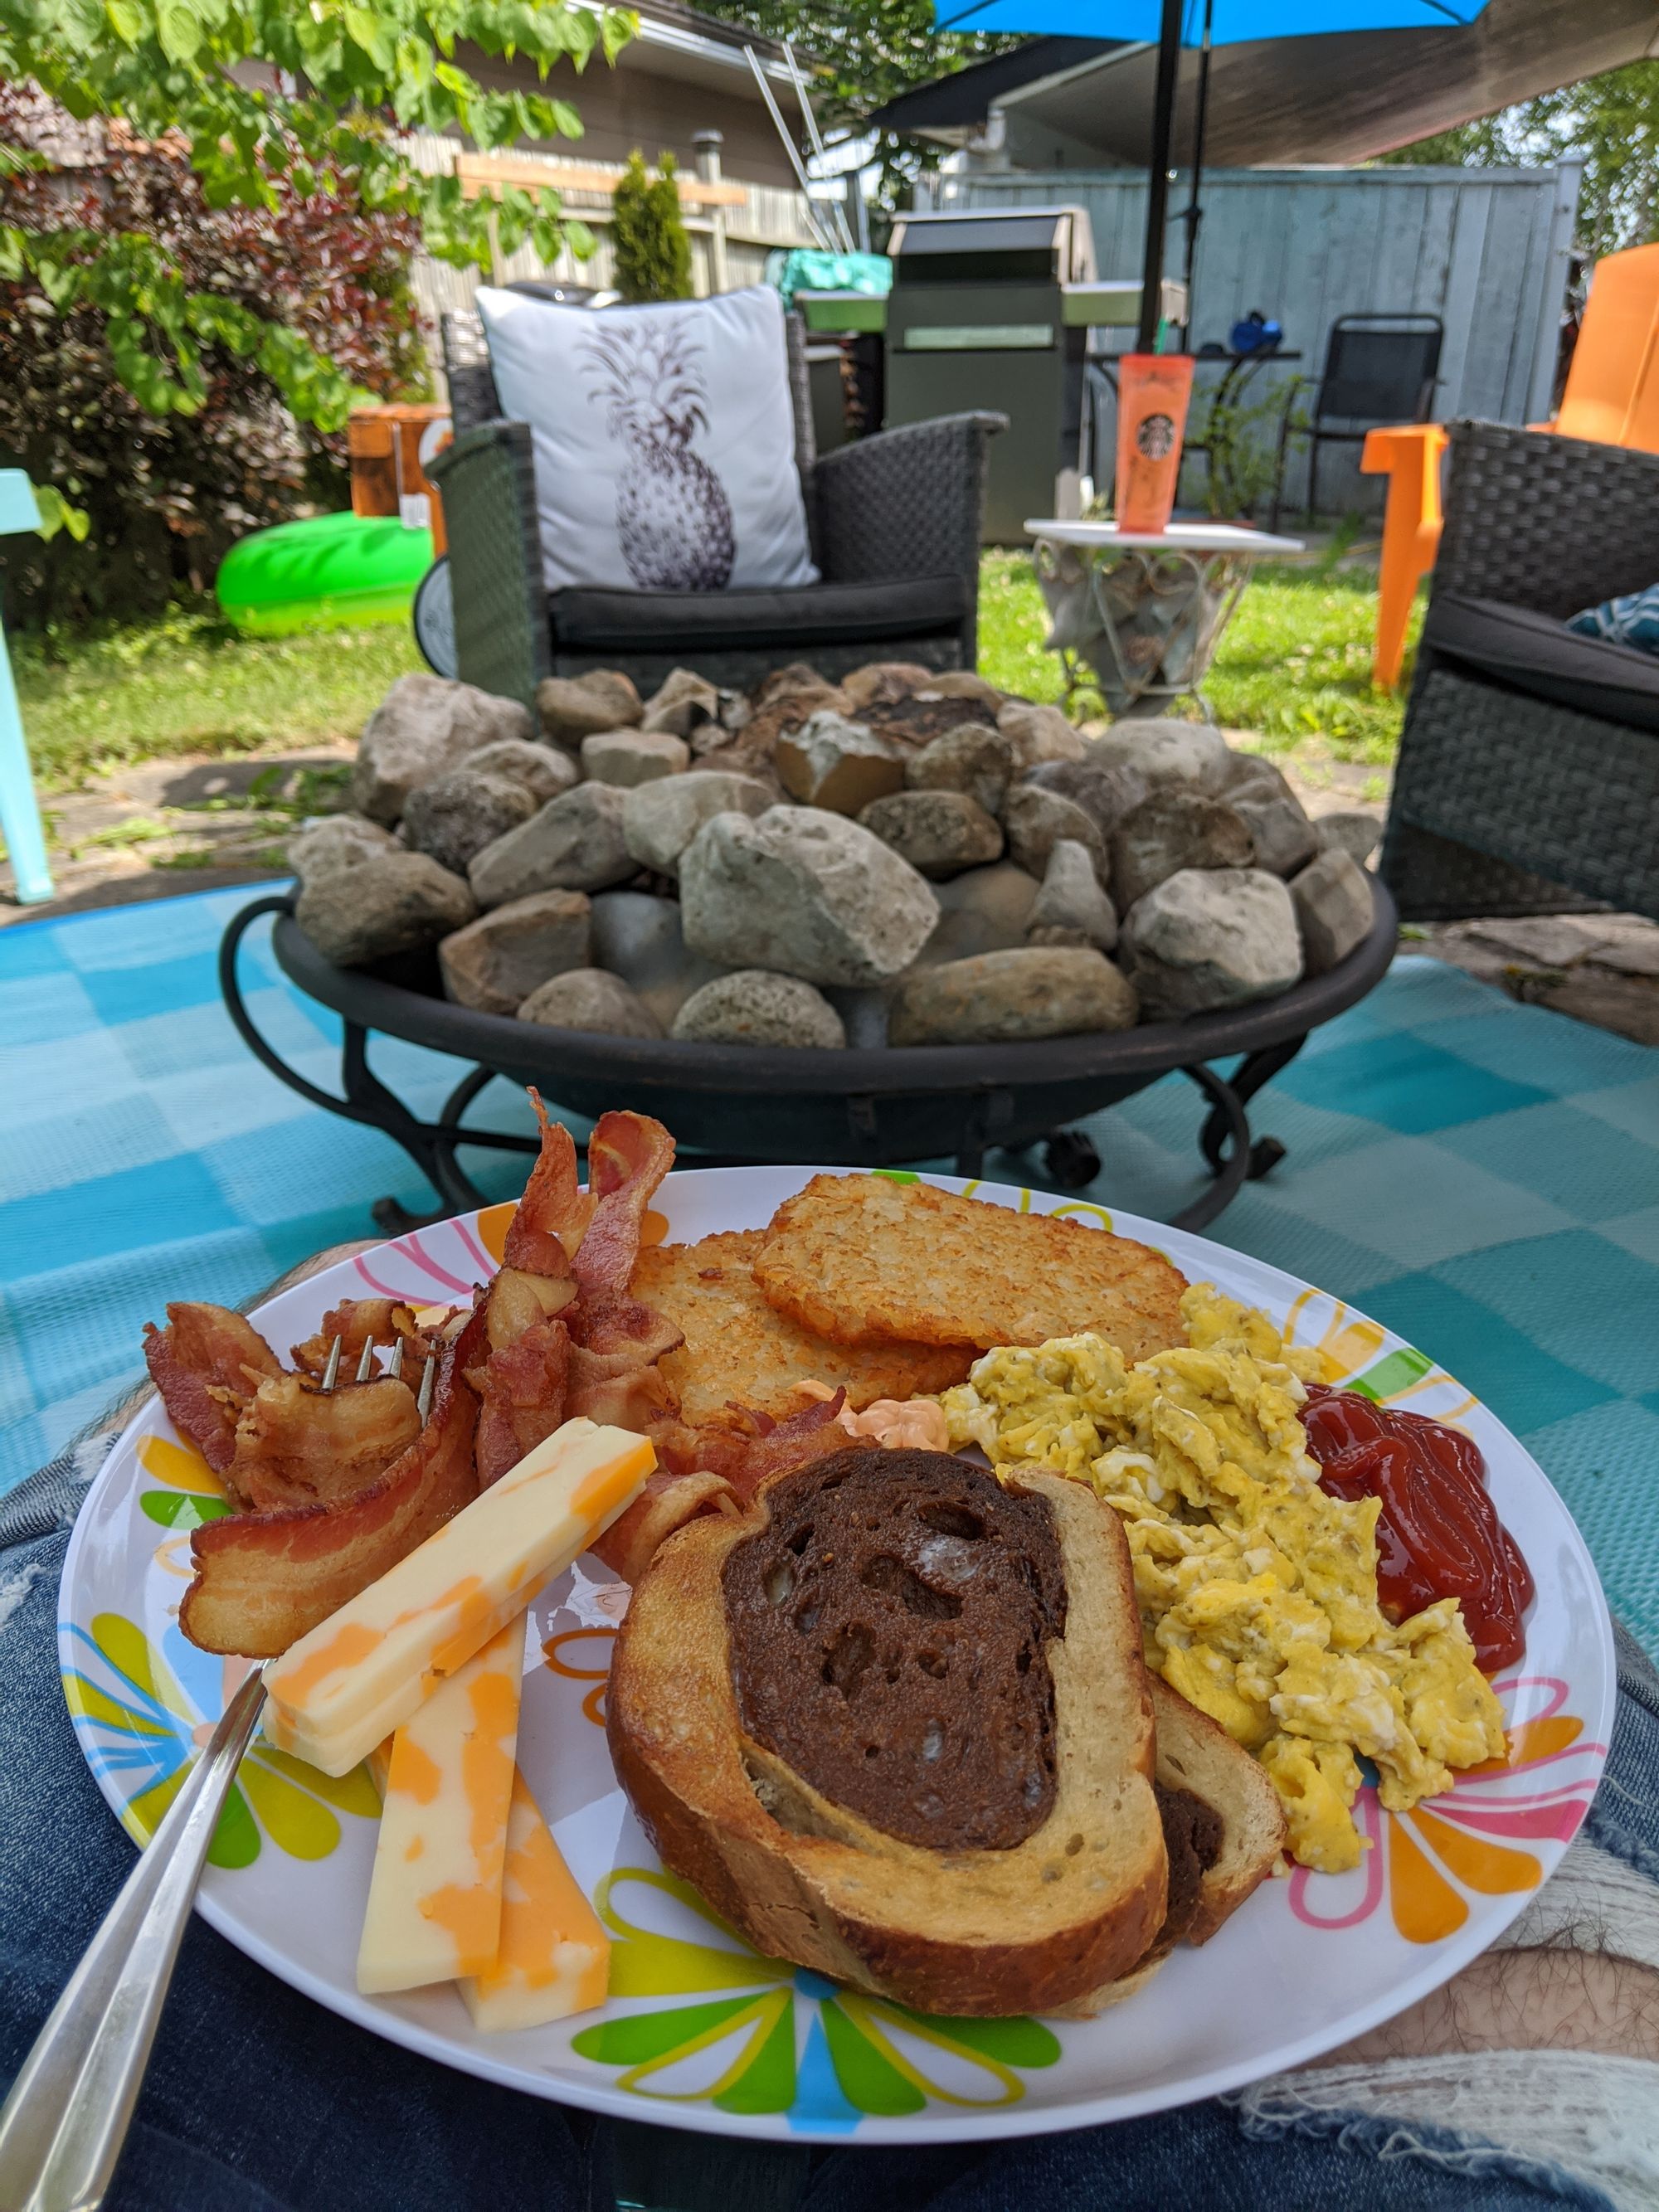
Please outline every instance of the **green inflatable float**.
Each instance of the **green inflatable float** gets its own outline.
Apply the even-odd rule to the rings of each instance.
[[[345,511],[283,524],[253,533],[234,545],[220,565],[215,589],[222,612],[232,623],[248,633],[273,635],[409,619],[416,589],[434,563],[433,537],[429,528],[407,528],[398,517],[363,517]]]

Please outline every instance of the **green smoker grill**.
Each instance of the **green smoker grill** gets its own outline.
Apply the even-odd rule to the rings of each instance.
[[[1078,513],[1085,362],[1091,329],[1134,330],[1139,317],[1141,282],[1097,280],[1088,213],[1079,207],[1016,208],[903,215],[895,223],[890,244],[895,277],[886,305],[885,421],[890,427],[970,409],[1006,412],[1011,428],[991,442],[982,535],[987,544],[1024,544],[1025,517]],[[1166,282],[1160,313],[1176,320],[1182,313],[1182,287]]]

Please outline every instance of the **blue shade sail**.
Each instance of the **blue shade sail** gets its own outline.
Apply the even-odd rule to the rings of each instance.
[[[1210,41],[1214,46],[1308,35],[1394,29],[1466,27],[1481,15],[1487,0],[1212,0]],[[992,31],[1155,42],[1160,38],[1161,0],[933,0],[936,27],[942,31]],[[1203,44],[1205,0],[1183,0],[1182,45],[1194,48]]]

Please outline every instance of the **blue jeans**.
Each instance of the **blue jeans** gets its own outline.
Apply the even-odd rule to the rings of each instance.
[[[191,1923],[110,2204],[118,2212],[610,2212],[618,2200],[690,2212],[1005,2212],[1005,2208],[1162,2212],[1188,2206],[1243,2212],[1526,2212],[1569,2206],[1612,2212],[1601,2190],[1470,2137],[1337,2113],[1282,2121],[1249,2120],[1222,2100],[1136,2121],[988,2147],[812,2151],[733,2145],[664,2130],[624,2128],[473,2080],[372,2037],[319,2008],[250,1961],[197,1918]],[[58,1682],[53,1622],[66,1534],[53,1527],[63,1492],[36,1479],[0,1505],[0,2081],[9,2081],[131,1863],[131,1846],[100,1797],[77,1750]],[[1607,1780],[1588,1824],[1594,1839],[1652,1879],[1659,1879],[1659,1682],[1633,1645],[1621,1638],[1621,1690]]]

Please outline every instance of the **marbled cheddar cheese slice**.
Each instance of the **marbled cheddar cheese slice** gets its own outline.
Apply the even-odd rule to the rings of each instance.
[[[393,1736],[386,1775],[382,1814],[357,1966],[358,1987],[368,1995],[406,1989],[488,1970],[498,1953],[501,1930],[503,1869],[507,1848],[524,1654],[524,1622],[517,1617],[435,1690]]]
[[[459,1984],[476,2028],[486,2033],[534,2027],[603,2004],[608,1992],[610,1940],[564,1861],[523,1778],[515,1772],[507,1832],[498,1954],[491,1967]]]
[[[267,1672],[264,1734],[274,1745],[336,1777],[344,1774],[412,1714],[428,1695],[526,1607],[538,1587],[586,1549],[634,1501],[656,1462],[650,1443],[627,1431],[580,1419],[568,1422],[421,1546],[292,1646]]]

